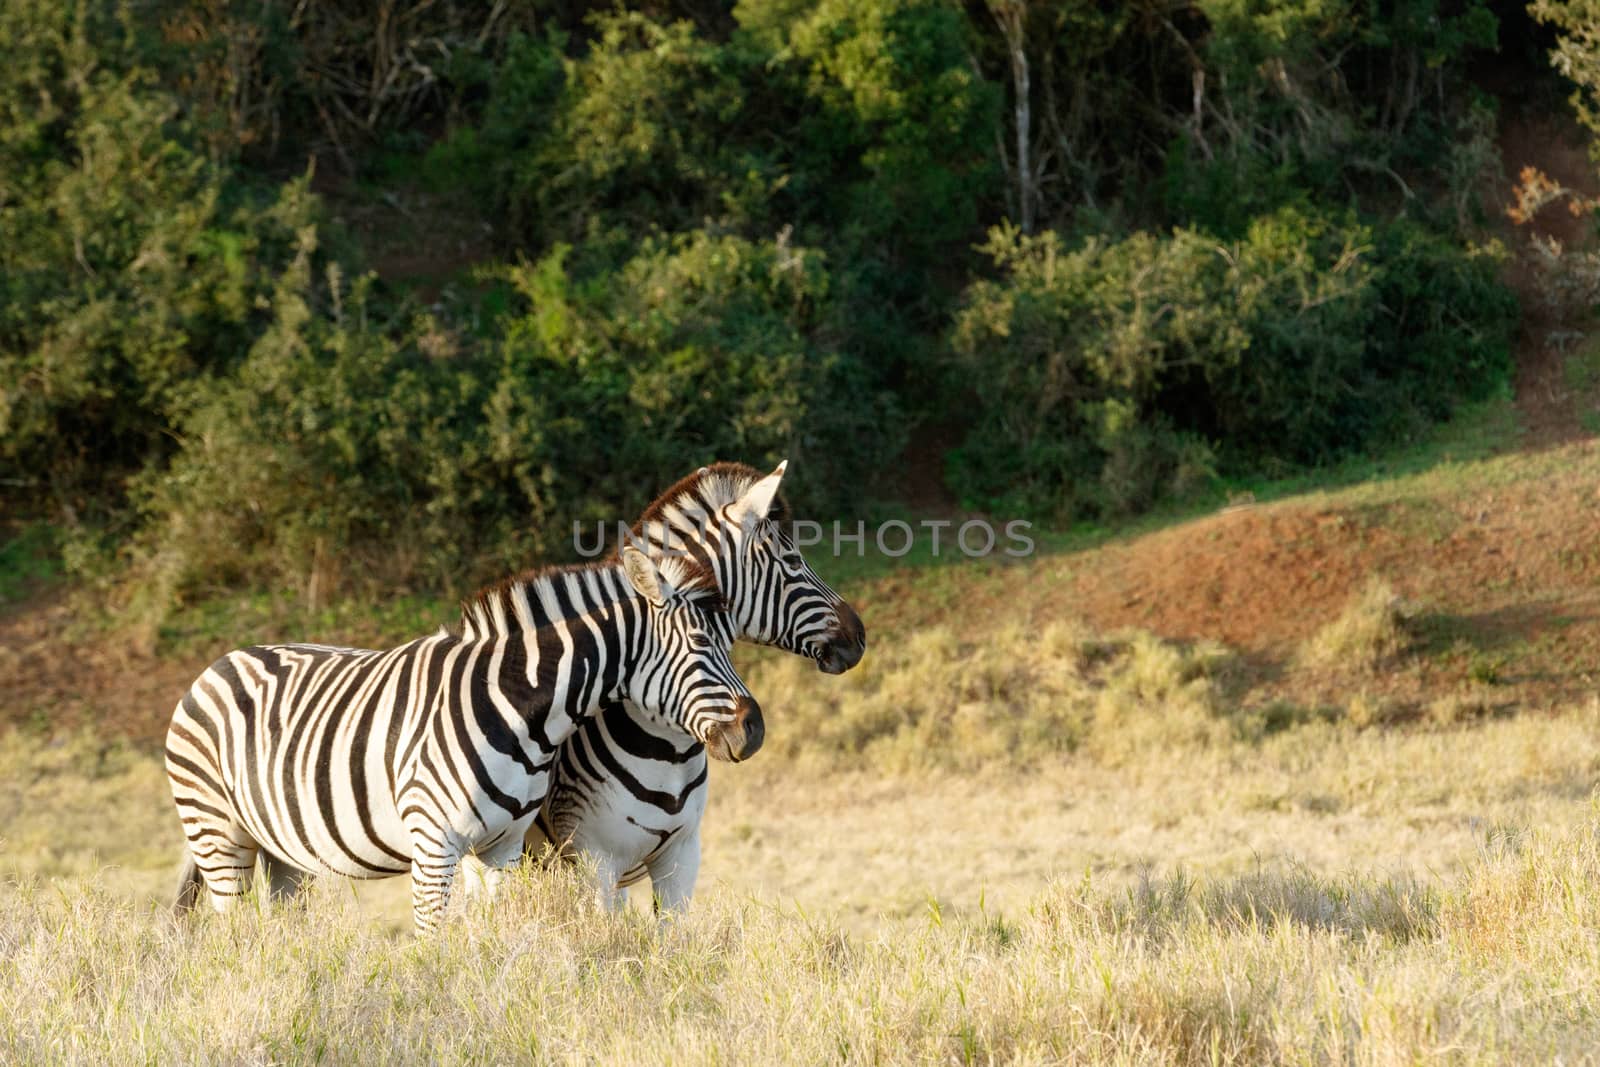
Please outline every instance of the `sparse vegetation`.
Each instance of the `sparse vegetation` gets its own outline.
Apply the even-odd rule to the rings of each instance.
[[[1018,767],[1081,750],[1111,764],[1245,735],[1257,724],[1226,699],[1223,683],[1232,657],[1218,645],[1187,647],[1142,633],[1101,636],[1068,624],[1052,623],[1038,632],[1012,625],[959,637],[947,626],[926,627],[875,649],[872,661],[833,684],[818,687],[809,677],[815,667],[796,658],[767,655],[746,675],[757,692],[807,692],[807,699],[784,713],[784,728],[767,741],[779,761],[897,773],[940,767],[972,769],[1001,762]]]
[[[1300,650],[1299,660],[1307,666],[1355,672],[1372,672],[1390,663],[1411,648],[1415,639],[1411,622],[1416,609],[1400,598],[1386,579],[1374,578],[1351,600],[1340,614],[1309,639]]]

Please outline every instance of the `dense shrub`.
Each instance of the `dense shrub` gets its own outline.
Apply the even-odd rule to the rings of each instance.
[[[737,53],[701,39],[687,22],[660,24],[636,13],[617,12],[593,18],[594,39],[580,60],[564,55],[567,40],[561,33],[515,37],[491,85],[481,121],[458,130],[430,153],[429,165],[436,182],[469,182],[505,211],[508,239],[537,247],[613,234],[620,245],[652,229],[683,230],[716,218],[738,224],[750,210],[761,211],[763,163],[744,145],[756,135],[734,136],[745,101],[744,83],[760,77]]]
[[[1274,462],[1315,463],[1368,445],[1447,412],[1461,399],[1478,397],[1504,378],[1516,308],[1496,282],[1491,256],[1458,248],[1406,223],[1374,229],[1351,219],[1284,209],[1255,221],[1240,240],[1225,242],[1186,228],[1163,237],[1142,233],[1117,242],[1092,239],[1071,252],[1053,232],[1033,238],[1000,228],[985,247],[1004,276],[971,287],[951,338],[957,358],[978,395],[984,416],[952,462],[952,478],[972,503],[1066,515],[1130,510],[1206,477],[1215,451],[1235,470]]]
[[[258,306],[308,216],[298,191],[252,196],[193,148],[177,102],[140,63],[130,31],[96,4],[68,5],[21,0],[0,8],[0,41],[8,42],[0,72],[0,460],[27,499],[47,498],[58,515],[82,515],[150,457],[164,453],[168,408],[178,385],[191,376],[225,370],[239,361],[259,324]]]
[[[168,467],[151,467],[136,481],[137,499],[148,520],[141,548],[141,577],[156,614],[174,596],[197,588],[208,592],[242,582],[290,585],[315,602],[370,566],[392,588],[420,579],[438,581],[511,526],[509,501],[493,497],[483,457],[470,451],[480,430],[481,388],[449,358],[433,359],[422,352],[419,335],[426,326],[382,321],[370,298],[370,277],[347,284],[336,267],[315,258],[315,231],[307,230],[272,296],[273,318],[232,376],[196,382],[183,394],[179,424],[180,450]],[[489,528],[474,530],[467,517],[489,520]]]
[[[383,318],[367,277],[347,285],[334,265],[319,264],[309,231],[273,295],[274,320],[233,375],[193,387],[181,425],[182,449],[167,469],[151,469],[140,481],[142,506],[149,517],[142,562],[156,608],[173,596],[239,582],[290,582],[313,600],[351,582],[459,586],[515,568],[538,556],[571,556],[574,521],[630,519],[659,490],[704,463],[732,455],[757,463],[796,458],[795,493],[802,502],[838,502],[838,485],[855,485],[894,443],[879,425],[858,425],[850,449],[837,447],[841,421],[873,422],[875,397],[852,391],[851,368],[814,339],[814,324],[828,289],[822,257],[783,242],[704,237],[648,242],[621,270],[581,279],[569,271],[565,248],[508,274],[522,306],[504,319],[500,338],[474,348],[445,320]]]
[[[709,458],[796,459],[796,502],[815,513],[862,507],[887,480],[875,477],[922,419],[971,430],[948,471],[968,502],[1060,515],[1135,511],[1227,472],[1279,471],[1396,438],[1505,380],[1512,304],[1471,236],[1476,192],[1495,165],[1492,109],[1474,98],[1463,71],[1497,34],[1485,0],[1368,5],[1322,0],[950,5],[942,0],[739,0],[734,4],[246,3],[241,0],[88,0],[65,6],[20,0],[0,9],[0,484],[19,508],[98,535],[61,541],[121,548],[129,528],[152,601],[226,583],[287,582],[315,597],[359,572],[387,584],[454,585],[568,546],[572,520],[626,516],[663,486]],[[499,257],[448,278],[461,260]]]
[[[636,11],[592,15],[583,45],[560,33],[516,38],[488,91],[479,119],[458,128],[428,155],[434,182],[466,184],[493,207],[506,243],[543,252],[562,242],[573,244],[585,267],[625,260],[641,235],[706,229],[760,241],[789,226],[799,242],[826,251],[832,264],[836,341],[882,379],[904,388],[909,364],[926,360],[955,288],[943,263],[979,233],[980,215],[994,195],[995,92],[970,66],[969,29],[959,10],[927,0],[828,3],[812,8],[747,0],[734,8],[734,28],[725,40],[711,40],[688,22],[663,22]]]
[[[750,462],[769,462],[786,455],[797,461],[793,490],[803,504],[825,508],[845,505],[895,445],[888,396],[863,384],[859,365],[829,348],[822,324],[829,320],[829,276],[823,255],[791,244],[785,234],[765,242],[697,234],[649,241],[621,269],[589,277],[567,267],[565,248],[511,275],[529,310],[509,323],[501,347],[504,364],[494,401],[494,417],[527,441],[518,451],[528,456],[538,443],[550,458],[550,491],[573,518],[616,519],[628,501],[640,502],[713,457],[739,456]],[[594,445],[598,427],[605,446]]]

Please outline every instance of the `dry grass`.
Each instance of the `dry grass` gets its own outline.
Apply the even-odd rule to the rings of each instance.
[[[1298,657],[1300,664],[1306,667],[1347,671],[1375,671],[1405,653],[1414,641],[1409,625],[1414,610],[1403,601],[1388,582],[1381,578],[1373,578],[1345,607],[1339,616],[1320,629],[1301,646]]]
[[[248,909],[229,917],[175,925],[149,893],[168,886],[179,841],[154,755],[78,740],[0,739],[0,800],[6,817],[0,884],[0,1062],[842,1062],[1205,1063],[1593,1062],[1600,1004],[1600,819],[1590,795],[1600,756],[1600,700],[1565,714],[1373,730],[1320,720],[1265,736],[1191,739],[1165,731],[1140,756],[1108,761],[1090,751],[966,768],[830,771],[817,759],[716,769],[701,892],[691,913],[662,930],[645,913],[597,914],[579,874],[545,872],[519,878],[502,899],[456,920],[436,942],[414,943],[406,933],[403,879],[352,894],[349,884],[324,884],[305,906]],[[1172,692],[1173,673],[1158,669],[1148,691]],[[1140,692],[1133,667],[1113,691]]]
[[[819,679],[812,665],[796,657],[756,653],[743,671],[753,691],[760,693],[774,720],[769,735],[770,763],[902,773],[935,768],[972,769],[1001,762],[1014,766],[1079,751],[1112,765],[1162,750],[1220,743],[1259,726],[1227,699],[1225,683],[1234,658],[1219,645],[1181,645],[1135,631],[1102,637],[1072,623],[1054,622],[1035,632],[1013,624],[960,637],[948,626],[929,626],[872,652],[857,669],[839,678]]]
[[[346,893],[320,892],[304,906],[258,909],[184,925],[86,884],[0,888],[0,1057],[9,1062],[215,1062],[1088,1063],[1593,1062],[1600,1017],[1600,823],[1591,818],[1567,832],[1499,838],[1456,877],[1435,884],[1359,875],[1327,878],[1296,870],[1197,879],[1165,877],[1120,890],[1088,877],[1045,885],[1016,910],[950,915],[936,907],[878,937],[853,936],[830,918],[715,891],[664,929],[640,914],[595,915],[575,877],[553,873],[516,880],[499,901],[450,925],[439,939],[421,944],[382,932],[355,912]]]
[[[949,613],[878,640],[860,669],[826,679],[798,659],[755,652],[742,665],[768,714],[768,750],[747,767],[715,766],[700,893],[690,914],[660,930],[647,914],[597,915],[580,876],[560,872],[522,877],[496,905],[469,913],[428,944],[409,939],[404,882],[325,885],[305,904],[174,926],[161,908],[183,847],[155,753],[86,736],[0,735],[0,1062],[823,1062],[1224,1063],[1599,1062],[1600,820],[1592,797],[1600,761],[1600,700],[1505,717],[1505,690],[1453,675],[1414,713],[1386,684],[1421,660],[1392,591],[1376,584],[1304,646],[1293,665],[1320,684],[1314,709],[1297,706],[1226,648],[1126,631],[1101,635],[1067,619],[995,628]]]

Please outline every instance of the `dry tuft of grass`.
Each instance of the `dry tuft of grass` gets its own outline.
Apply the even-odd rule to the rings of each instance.
[[[1446,727],[1484,717],[1492,712],[1493,706],[1489,693],[1481,686],[1472,686],[1463,690],[1443,694],[1429,702],[1426,708],[1427,719],[1436,725]]]
[[[1235,657],[1217,644],[1182,645],[1136,631],[1100,637],[1074,624],[1056,622],[1036,632],[1015,624],[961,638],[948,626],[929,626],[875,652],[847,676],[818,680],[812,666],[793,657],[759,656],[744,674],[775,720],[767,742],[772,759],[900,773],[937,767],[970,769],[1001,762],[1015,765],[1081,751],[1109,764],[1125,762],[1143,753],[1223,742],[1243,728],[1225,689]]]
[[[1400,715],[1400,711],[1393,702],[1366,690],[1359,690],[1350,696],[1344,709],[1344,718],[1358,730],[1393,723]]]
[[[1411,622],[1416,610],[1398,596],[1390,584],[1382,578],[1374,578],[1349,601],[1338,617],[1320,629],[1303,643],[1296,658],[1300,665],[1314,669],[1372,672],[1392,662],[1410,650],[1414,642]]]

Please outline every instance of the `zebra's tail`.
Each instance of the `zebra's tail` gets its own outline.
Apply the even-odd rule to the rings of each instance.
[[[204,888],[204,883],[194,857],[186,852],[185,863],[178,881],[173,908],[174,915],[181,918],[196,908],[200,901]]]

